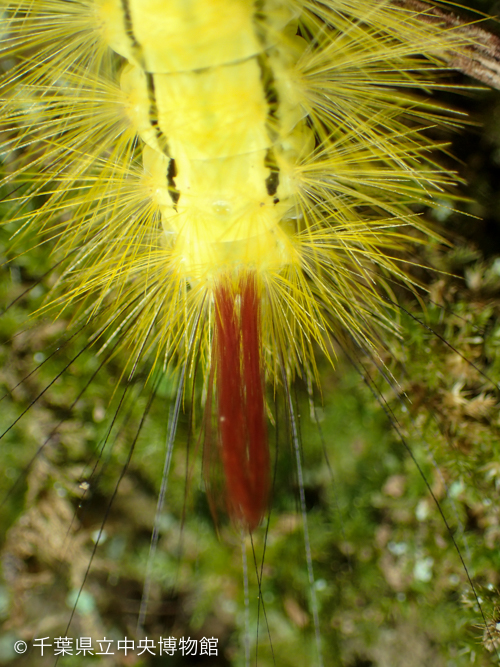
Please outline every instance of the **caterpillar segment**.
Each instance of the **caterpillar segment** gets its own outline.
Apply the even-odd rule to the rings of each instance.
[[[293,5],[271,3],[264,15],[253,2],[172,2],[167,9],[163,2],[97,2],[104,37],[111,48],[128,61],[121,75],[121,88],[125,95],[132,125],[144,143],[143,164],[170,251],[170,261],[176,273],[191,286],[209,291],[215,310],[214,348],[211,363],[216,365],[215,378],[217,414],[215,434],[210,423],[205,441],[205,478],[210,486],[210,451],[216,439],[222,460],[227,493],[226,507],[231,517],[252,530],[259,524],[266,509],[269,492],[269,457],[265,424],[260,349],[260,300],[265,292],[260,285],[285,269],[301,272],[302,257],[294,236],[299,230],[283,223],[295,210],[294,170],[302,157],[311,155],[319,138],[307,125],[309,119],[297,94],[293,95],[293,70],[308,44],[296,34],[298,25]],[[314,339],[321,339],[322,322],[313,323]],[[212,509],[216,499],[209,487]]]
[[[261,522],[269,500],[269,455],[267,446],[265,384],[287,385],[297,373],[317,379],[315,353],[319,350],[330,358],[328,337],[344,331],[360,346],[374,352],[385,332],[397,333],[397,319],[385,296],[393,279],[412,284],[399,262],[410,245],[433,236],[410,207],[433,204],[434,193],[442,197],[454,178],[434,161],[424,127],[438,123],[456,124],[454,116],[412,92],[420,86],[432,90],[434,73],[449,51],[467,47],[466,38],[459,31],[419,20],[419,12],[376,0],[266,0],[79,0],[2,1],[7,21],[3,55],[19,59],[2,79],[2,114],[18,131],[4,149],[15,156],[7,180],[28,185],[16,198],[20,228],[50,231],[67,263],[51,305],[62,309],[75,304],[84,312],[106,311],[104,329],[116,336],[124,320],[136,322],[129,341],[132,370],[147,355],[190,370],[197,350],[209,389],[205,412],[205,469],[212,507],[219,505],[219,494],[210,488],[214,459],[221,458],[225,479],[225,507],[234,521],[252,530]],[[28,204],[36,193],[46,196],[40,208],[31,211]]]
[[[121,87],[126,99],[132,125],[143,142],[143,167],[159,212],[173,270],[190,286],[209,291],[214,304],[215,327],[213,356],[217,417],[214,428],[208,423],[205,444],[206,468],[210,469],[214,439],[220,449],[227,490],[227,509],[231,517],[253,530],[260,522],[267,507],[270,474],[265,418],[261,356],[260,305],[263,277],[299,262],[289,230],[280,223],[293,206],[289,184],[293,144],[304,138],[314,145],[313,133],[306,128],[304,114],[282,94],[286,80],[274,81],[273,56],[265,52],[270,48],[280,63],[279,50],[273,46],[266,31],[257,29],[251,3],[174,3],[158,17],[158,3],[129,3],[120,23],[115,19],[123,3],[105,3],[98,7],[104,34],[113,50],[129,61],[121,73]],[[209,30],[216,21],[219,30]],[[206,480],[214,476],[206,469]]]

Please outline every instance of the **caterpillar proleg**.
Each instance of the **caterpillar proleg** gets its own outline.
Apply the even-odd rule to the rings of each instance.
[[[169,639],[174,659],[205,662],[201,641],[219,641],[216,664],[306,665],[416,664],[487,664],[497,657],[493,528],[481,568],[472,540],[462,536],[466,512],[494,525],[496,515],[471,505],[476,488],[460,503],[465,478],[477,475],[493,494],[498,475],[495,465],[497,340],[494,304],[483,307],[478,320],[436,307],[452,298],[454,266],[442,259],[446,242],[434,220],[452,215],[460,199],[447,139],[466,119],[439,98],[458,92],[448,70],[477,50],[478,36],[424,3],[361,0],[3,0],[1,100],[5,250],[20,283],[24,266],[48,329],[14,337],[21,347],[34,345],[37,371],[6,363],[6,404],[27,402],[4,426],[5,487],[24,471],[4,503],[7,521],[26,491],[28,508],[6,536],[5,592],[11,596],[5,646],[18,637],[31,645],[25,660],[42,659],[35,637],[72,638],[63,663],[86,664],[76,638],[114,640],[117,650],[110,664],[156,664],[160,638]],[[371,493],[380,522],[366,551],[358,550],[358,524],[341,518],[356,509],[354,465],[346,461],[335,411],[349,402],[337,394],[337,408],[319,387],[334,381],[330,366],[364,378],[392,423],[394,436],[364,416],[380,442],[363,461],[365,477],[380,489]],[[408,330],[421,356],[452,336],[446,325],[461,332],[446,350],[452,382],[445,390],[424,379],[425,392],[448,405],[450,429],[443,426],[439,409],[428,421],[419,411],[416,382],[412,414],[424,440],[412,446],[411,421],[403,422],[411,382],[397,373],[392,358],[404,360],[403,334]],[[412,664],[400,659],[396,646],[409,642],[415,613],[434,579],[446,602],[427,618]],[[458,639],[439,616],[449,597],[467,616],[467,637]],[[430,289],[429,325],[410,310],[426,292],[429,255],[442,279]],[[125,538],[115,531],[120,513],[129,515],[140,537]],[[33,423],[30,448],[14,462],[24,423]],[[370,627],[396,628],[398,641],[370,638]],[[438,454],[427,440],[431,432],[453,447]],[[372,568],[374,548],[388,555],[379,564],[387,583]],[[234,569],[241,578],[239,547],[243,550],[245,584],[235,590]],[[8,322],[25,294],[15,294],[3,317]],[[110,599],[122,599],[120,614],[105,614]],[[495,263],[475,283],[494,284]],[[439,569],[432,553],[452,543]],[[301,557],[301,574],[287,576],[289,564]],[[144,591],[137,590],[137,571],[147,571]],[[419,524],[415,539],[405,536],[409,524]],[[455,453],[457,470],[441,469]],[[42,657],[49,664],[57,656],[54,647]],[[392,528],[398,512],[404,528]],[[126,638],[138,644],[127,654]],[[387,606],[371,603],[387,596]],[[353,583],[341,588],[350,571]],[[156,512],[150,499],[160,495]]]

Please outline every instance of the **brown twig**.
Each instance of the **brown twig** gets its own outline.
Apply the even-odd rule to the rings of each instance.
[[[459,33],[464,35],[470,43],[461,50],[450,50],[447,55],[447,62],[449,66],[496,89],[500,89],[500,38],[493,34],[479,27],[477,23],[472,23],[438,7],[430,5],[420,0],[394,0],[393,4],[416,13],[421,21],[434,25],[441,25],[447,28],[453,28]]]

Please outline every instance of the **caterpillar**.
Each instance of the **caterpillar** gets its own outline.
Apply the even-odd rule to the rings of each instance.
[[[32,298],[18,293],[4,316],[8,323],[19,302],[31,298],[50,324],[13,340],[35,350],[36,373],[7,365],[5,406],[16,395],[26,406],[4,424],[4,486],[12,485],[18,469],[26,471],[3,506],[16,511],[26,478],[28,509],[7,535],[5,576],[12,598],[7,637],[79,636],[190,636],[219,638],[220,664],[250,664],[250,639],[257,664],[374,664],[384,643],[370,643],[370,629],[386,620],[371,600],[386,595],[399,642],[409,642],[412,614],[433,581],[432,530],[436,549],[460,532],[475,487],[459,509],[457,501],[473,455],[481,482],[494,481],[494,385],[463,357],[476,359],[479,338],[495,374],[493,305],[473,323],[459,324],[459,309],[444,317],[461,332],[463,353],[453,355],[452,382],[444,396],[455,419],[450,433],[428,425],[426,435],[454,442],[457,476],[428,469],[411,476],[373,418],[364,415],[380,440],[363,462],[365,476],[379,488],[380,529],[368,528],[386,559],[380,562],[389,584],[372,575],[373,546],[359,552],[357,519],[344,523],[348,498],[356,507],[352,465],[343,461],[335,409],[318,387],[333,382],[327,363],[344,369],[350,393],[355,391],[340,349],[368,379],[377,371],[398,394],[409,391],[392,367],[390,357],[404,357],[400,331],[411,330],[423,355],[437,340],[400,303],[424,287],[425,254],[445,243],[437,229],[423,220],[422,212],[451,215],[456,178],[447,162],[446,142],[433,126],[458,131],[460,116],[437,101],[438,92],[454,90],[443,74],[451,57],[465,58],[476,42],[460,26],[437,20],[428,8],[389,2],[201,0],[188,2],[101,0],[4,0],[2,103],[5,231],[14,274],[36,283]],[[462,593],[487,647],[482,653],[472,632],[465,650],[437,611],[425,620],[415,664],[425,664],[434,642],[456,660],[485,662],[496,648],[495,576],[480,568],[481,585],[470,586],[459,555],[474,548],[467,541],[446,558],[436,582],[451,597]],[[399,452],[406,441],[405,404],[390,405],[384,390],[370,383],[399,434]],[[125,549],[115,513],[126,512],[139,533]],[[117,589],[122,611],[102,628],[111,589]],[[450,299],[454,285],[437,259],[443,282],[434,301]],[[403,525],[422,524],[410,541],[391,526],[399,511]],[[446,517],[430,518],[432,498],[450,504]],[[34,442],[21,453],[17,443],[27,422]],[[346,480],[342,497],[339,476],[327,472],[332,453]],[[144,594],[133,587],[149,562]],[[480,274],[483,284],[494,282],[496,265]],[[474,509],[482,521],[494,523],[494,511]],[[149,497],[159,491],[160,497],[156,521]],[[351,602],[347,616],[337,609],[343,595]],[[255,620],[240,620],[234,604],[246,610]],[[343,591],[340,582],[350,570],[355,576]],[[281,496],[282,476],[288,479],[288,496]],[[337,521],[337,543],[326,542]],[[301,574],[287,570],[300,557]],[[235,593],[234,575],[244,580]],[[146,665],[152,654],[135,658]],[[121,556],[120,571],[110,563]]]

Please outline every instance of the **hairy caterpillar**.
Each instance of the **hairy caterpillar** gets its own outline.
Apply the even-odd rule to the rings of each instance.
[[[5,174],[3,185],[13,205],[6,216],[11,229],[39,232],[43,241],[55,241],[58,280],[48,301],[55,310],[73,309],[75,336],[96,319],[95,340],[106,367],[95,361],[88,380],[92,382],[110,366],[124,382],[110,411],[112,431],[99,433],[106,461],[122,463],[125,476],[128,447],[115,454],[125,436],[151,460],[150,478],[159,484],[163,454],[155,455],[134,436],[153,407],[145,397],[152,391],[174,402],[167,436],[170,447],[182,404],[192,403],[190,423],[181,424],[185,441],[194,430],[192,449],[202,448],[210,505],[226,541],[234,540],[232,529],[224,524],[224,511],[268,553],[263,566],[280,565],[280,553],[256,529],[273,494],[272,465],[265,476],[267,434],[290,443],[300,458],[299,403],[290,388],[297,375],[309,388],[319,382],[318,352],[332,358],[331,335],[386,361],[379,340],[398,333],[393,292],[419,280],[403,268],[413,244],[423,244],[431,234],[418,215],[420,209],[443,203],[454,178],[430,154],[437,141],[422,127],[456,122],[430,97],[415,96],[417,87],[429,91],[448,50],[468,49],[469,41],[460,31],[424,22],[413,10],[387,3],[357,2],[223,2],[171,3],[73,2],[2,2],[5,14],[3,99]],[[275,664],[296,664],[299,647],[306,663],[342,661],[331,653],[338,637],[311,619],[319,605],[280,592],[279,583],[267,601],[269,612],[277,598],[294,625],[313,628],[324,647],[291,645],[279,637],[279,619],[259,617],[259,635],[270,633],[271,644],[260,639],[259,664],[273,664],[269,646],[276,642]],[[68,577],[78,591],[92,550],[68,552],[74,542],[64,532],[75,528],[67,507],[44,488],[51,474],[50,448],[63,427],[55,423],[39,439],[48,443],[35,461],[30,494],[50,497],[41,515],[60,509],[63,562],[74,561]],[[110,462],[98,475],[75,461],[73,476],[54,484],[55,496],[87,499],[87,486],[97,500],[100,481],[111,499],[117,479],[106,479]],[[180,533],[180,563],[205,557],[188,543],[207,532],[208,520],[180,531],[164,527],[166,544]],[[292,534],[282,558],[293,559],[300,533],[293,520],[275,520],[270,535]],[[183,483],[197,485],[196,464],[174,453]],[[91,601],[78,620],[83,635],[99,631]],[[163,565],[165,591],[178,579],[165,543]],[[235,453],[230,446],[231,433],[252,430],[257,452],[242,437]],[[63,413],[78,409],[81,386],[70,400],[55,398]],[[88,511],[81,516],[98,541],[101,523],[90,520]],[[299,507],[306,508],[305,483],[299,480]],[[11,231],[13,252],[22,255],[24,248]],[[334,599],[329,577],[317,579],[328,587],[328,605]],[[108,540],[109,553],[121,549],[113,534]],[[183,526],[181,493],[175,528]],[[275,431],[280,422],[289,425],[286,437]],[[153,445],[160,439],[154,428],[147,435]],[[215,551],[216,540],[208,537],[204,547]],[[118,627],[131,628],[127,612]],[[75,366],[88,357],[76,352]],[[344,557],[352,556],[347,538]],[[387,497],[399,497],[394,485]],[[232,649],[242,661],[245,651]],[[350,647],[352,664],[358,648]],[[129,616],[140,613],[137,602]],[[240,464],[248,459],[248,475]]]

